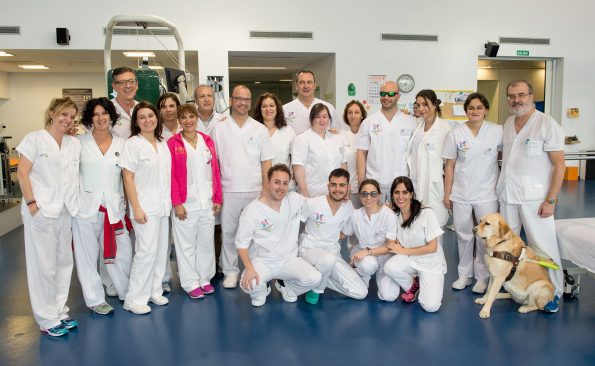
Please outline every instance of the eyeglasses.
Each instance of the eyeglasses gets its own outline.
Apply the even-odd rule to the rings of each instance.
[[[232,99],[237,102],[243,102],[247,103],[251,101],[251,98],[246,98],[234,96],[232,96]]]
[[[376,191],[369,192],[365,191],[361,191],[363,192],[360,192],[360,196],[364,198],[367,198],[369,196],[373,198],[375,198],[377,197],[379,193]]]
[[[387,91],[389,92],[384,91],[380,91],[379,93],[380,97],[384,97],[386,96],[393,97],[399,94],[399,92],[393,91]]]
[[[138,80],[134,79],[131,79],[127,80],[122,80],[114,81],[114,85],[115,84],[119,86],[130,85],[130,86],[135,85],[137,84]]]
[[[507,95],[507,99],[512,101],[517,99],[521,100],[527,97],[531,93],[520,93],[518,94],[509,94]]]

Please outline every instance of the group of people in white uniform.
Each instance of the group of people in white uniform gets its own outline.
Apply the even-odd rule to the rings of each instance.
[[[548,237],[557,191],[562,131],[555,121],[533,108],[531,84],[518,80],[507,87],[512,116],[504,128],[483,120],[490,106],[482,94],[471,94],[464,105],[469,121],[452,129],[441,117],[440,102],[432,90],[421,90],[416,97],[416,117],[398,110],[399,89],[395,82],[385,82],[380,89],[381,110],[369,116],[361,103],[354,100],[345,106],[342,124],[333,106],[314,97],[315,75],[304,69],[296,76],[297,99],[283,106],[275,94],[262,94],[251,111],[251,91],[241,84],[231,91],[229,117],[204,108],[213,102],[212,89],[202,84],[195,92],[195,104],[180,104],[175,94],[164,94],[155,105],[133,101],[138,85],[133,69],[116,68],[112,75],[116,99],[98,98],[88,102],[81,116],[87,132],[76,138],[69,133],[79,109],[69,98],[54,99],[47,110],[45,129],[29,133],[17,147],[21,157],[17,175],[23,194],[22,214],[24,223],[28,284],[34,316],[45,334],[61,336],[79,324],[68,315],[67,299],[74,256],[86,306],[100,315],[114,312],[106,301],[103,285],[112,286],[125,309],[137,315],[151,312],[150,303],[161,306],[170,302],[163,292],[171,274],[170,253],[170,223],[175,249],[181,288],[193,299],[216,292],[212,282],[216,267],[214,230],[217,215],[221,220],[222,244],[220,260],[224,289],[239,286],[250,295],[253,306],[264,306],[273,279],[284,300],[292,303],[305,292],[305,301],[315,305],[326,288],[357,300],[367,297],[370,279],[375,276],[380,300],[418,302],[425,311],[434,312],[441,306],[446,268],[441,237],[451,209],[459,245],[459,278],[451,286],[461,290],[476,280],[473,292],[485,292],[488,276],[483,259],[483,247],[472,235],[473,221],[499,208],[518,232],[523,225],[530,243],[559,263],[557,248]],[[349,258],[341,257],[341,243],[350,242]],[[504,151],[503,169],[498,180],[498,151]],[[562,284],[552,275],[559,297]],[[557,312],[557,297],[548,310]],[[518,118],[528,115],[518,130]],[[245,269],[240,277],[239,260]]]

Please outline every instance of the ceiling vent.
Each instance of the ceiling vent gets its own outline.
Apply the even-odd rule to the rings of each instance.
[[[436,35],[411,34],[406,34],[386,33],[381,33],[381,40],[386,41],[413,41],[434,42],[438,42],[438,36]]]
[[[511,37],[500,37],[499,42],[499,43],[504,44],[517,44],[538,45],[550,45],[550,39],[540,38],[531,38]]]
[[[20,27],[18,26],[0,26],[0,34],[5,35],[20,35]]]
[[[173,32],[167,28],[160,28],[150,27],[146,28],[124,27],[115,27],[112,33],[113,35],[130,36],[173,36]],[[106,28],[103,28],[103,34],[106,35]]]
[[[250,38],[257,39],[296,39],[313,40],[313,32],[288,31],[250,31]]]

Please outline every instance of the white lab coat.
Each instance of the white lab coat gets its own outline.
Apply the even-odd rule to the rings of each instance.
[[[122,139],[126,140],[130,137],[131,133],[131,118],[132,110],[130,111],[130,115],[117,102],[115,98],[110,100],[114,106],[116,110],[119,115],[119,117],[115,124],[111,129],[111,132]],[[139,103],[136,101],[133,102],[135,106]]]
[[[344,129],[346,125],[341,121],[333,105],[316,97],[307,109],[300,100],[296,98],[292,101],[283,105],[283,109],[286,121],[295,131],[297,136],[306,131],[311,127],[310,116],[310,111],[315,104],[321,103],[327,106],[330,112],[331,123],[330,124],[329,129]]]
[[[344,149],[346,157],[347,169],[350,175],[350,180],[349,182],[351,186],[350,194],[358,194],[358,185],[356,164],[357,152],[357,134],[355,134],[350,130],[346,130],[342,133],[343,135]]]
[[[217,123],[222,121],[229,117],[228,116],[223,114],[218,113],[214,111],[213,110],[213,115],[207,121],[203,121],[199,115],[197,126],[197,131],[203,132],[204,133],[208,135],[210,135],[214,127]]]

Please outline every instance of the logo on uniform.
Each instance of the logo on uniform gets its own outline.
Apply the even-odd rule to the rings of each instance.
[[[260,229],[266,231],[270,233],[272,231],[273,225],[273,224],[269,222],[267,218],[264,218],[266,219],[260,221]]]
[[[325,217],[323,213],[315,213],[313,220],[316,227],[320,227],[320,225],[325,224]]]
[[[375,123],[373,124],[372,125],[372,132],[377,135],[382,131],[382,129],[379,123]]]

